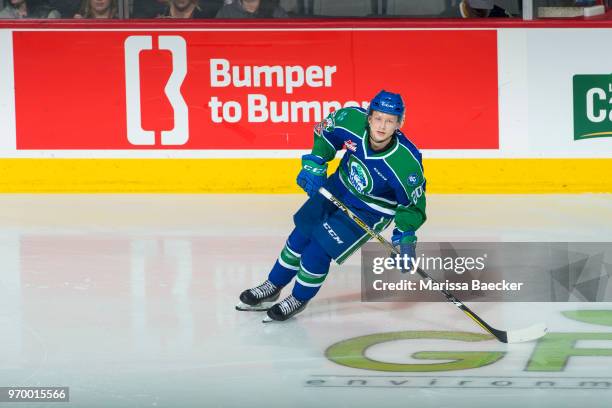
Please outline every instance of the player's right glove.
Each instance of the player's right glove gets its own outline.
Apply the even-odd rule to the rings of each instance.
[[[302,156],[302,168],[297,177],[297,184],[307,193],[309,197],[317,193],[319,189],[324,183],[326,179],[327,163],[322,158],[312,154],[309,154]]]
[[[392,244],[395,246],[399,246],[402,257],[407,256],[409,260],[408,264],[409,266],[409,270],[403,269],[401,270],[402,274],[413,270],[413,265],[412,260],[416,258],[416,243],[417,239],[414,232],[410,231],[402,232],[398,228],[394,228],[392,236]]]

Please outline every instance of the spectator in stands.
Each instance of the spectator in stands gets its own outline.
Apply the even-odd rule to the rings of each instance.
[[[61,16],[59,12],[51,7],[45,0],[8,0],[6,5],[0,12],[0,18],[9,19],[45,19],[60,18]]]
[[[484,18],[489,17],[493,18],[506,17],[511,17],[511,15],[503,8],[495,4],[494,0],[462,0],[459,6],[461,16],[464,18]]]
[[[169,0],[168,7],[157,17],[166,18],[199,19],[208,18],[214,18],[218,10],[219,6],[216,2],[209,2],[205,0],[201,6],[199,0]]]
[[[131,14],[130,14],[132,18],[144,19],[153,18],[157,17],[163,14],[166,8],[166,1],[162,0],[133,0],[133,8]]]
[[[117,0],[82,0],[80,9],[78,13],[74,15],[74,18],[99,19],[97,18],[107,19],[118,18],[118,13]]]
[[[51,7],[59,12],[61,16],[73,16],[79,12],[81,4],[81,0],[48,0]]]
[[[287,12],[279,6],[279,0],[226,0],[226,4],[219,11],[216,16],[218,18],[288,18]]]

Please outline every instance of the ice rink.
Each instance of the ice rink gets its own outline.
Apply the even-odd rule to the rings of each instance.
[[[558,343],[506,345],[479,337],[481,329],[449,303],[360,303],[359,256],[354,256],[341,268],[334,265],[320,293],[296,319],[285,323],[261,324],[262,313],[234,311],[239,292],[264,280],[292,227],[291,215],[305,199],[305,195],[0,195],[0,253],[2,261],[0,276],[0,386],[69,386],[70,404],[0,404],[8,406],[135,407],[432,407],[612,407],[612,304],[593,303],[549,304],[473,304],[473,309],[497,328],[514,328],[545,321],[552,333],[598,333],[571,344],[590,351],[561,362],[554,371],[542,371],[541,357],[560,358],[564,350]],[[612,195],[428,195],[428,220],[419,233],[421,241],[612,241]],[[455,370],[385,371],[351,367],[332,360],[350,361],[356,346],[331,347],[341,341],[378,333],[383,340],[366,349],[361,361],[424,365],[454,361],[417,358],[419,352],[479,352],[496,360],[482,367]],[[598,309],[604,318],[595,324],[571,318],[561,313],[583,309]]]

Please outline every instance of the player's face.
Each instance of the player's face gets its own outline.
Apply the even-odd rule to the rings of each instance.
[[[377,111],[373,111],[371,115],[368,118],[370,129],[370,137],[372,141],[379,144],[384,143],[389,140],[400,126],[400,121],[398,116]]]

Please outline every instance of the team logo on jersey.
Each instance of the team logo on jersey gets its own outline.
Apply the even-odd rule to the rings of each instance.
[[[414,186],[418,185],[419,179],[418,175],[415,173],[408,175],[408,183],[410,186]]]
[[[363,194],[368,193],[372,190],[373,184],[372,176],[370,174],[366,166],[358,159],[353,155],[352,155],[348,162],[349,173],[348,177],[350,183],[358,192]]]
[[[334,126],[334,122],[332,118],[328,117],[323,120],[323,121],[319,123],[315,126],[314,130],[317,135],[321,135],[323,131],[325,131],[329,132],[333,130]]]
[[[348,150],[353,151],[351,152],[356,152],[357,148],[357,144],[350,139],[344,142],[344,147]]]
[[[334,122],[332,118],[330,117],[328,117],[324,119],[321,124],[325,131],[332,131],[334,127]]]

